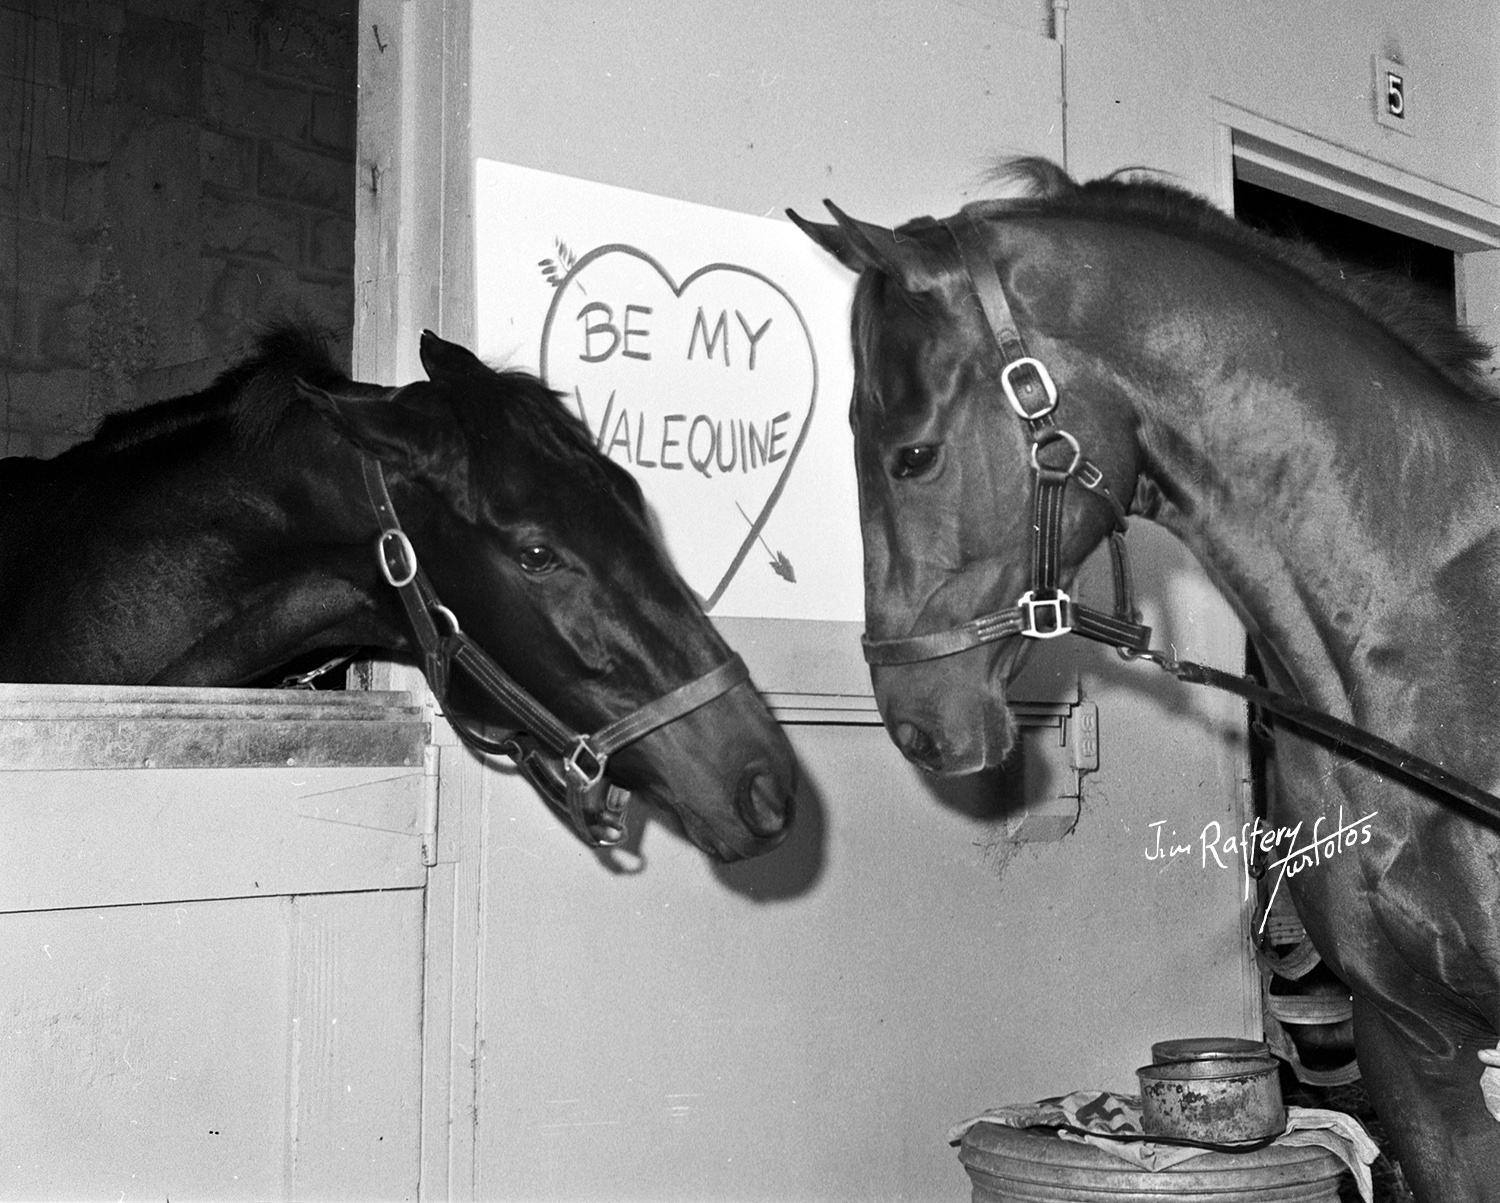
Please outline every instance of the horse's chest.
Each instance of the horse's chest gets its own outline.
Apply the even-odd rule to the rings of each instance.
[[[1500,836],[1450,811],[1396,787],[1368,789],[1355,801],[1347,793],[1322,823],[1302,815],[1305,852],[1294,875],[1285,882],[1320,953],[1356,992],[1378,993],[1411,974],[1469,999],[1487,999],[1485,1010],[1492,1009],[1500,986]]]

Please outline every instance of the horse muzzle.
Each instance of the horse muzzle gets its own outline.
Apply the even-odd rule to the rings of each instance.
[[[655,803],[675,813],[690,841],[721,862],[739,860],[767,853],[786,837],[793,822],[799,775],[796,757],[784,733],[749,683],[743,682],[679,720],[662,726],[618,754],[610,764],[617,780],[644,801]]]
[[[991,657],[981,648],[942,660],[872,668],[876,704],[892,740],[909,761],[936,777],[966,775],[999,766],[1011,752],[1017,731],[1002,690],[991,684]]]

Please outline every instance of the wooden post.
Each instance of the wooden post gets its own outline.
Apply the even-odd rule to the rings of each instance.
[[[363,0],[360,6],[359,103],[357,119],[354,374],[360,380],[396,385],[422,378],[418,341],[424,328],[472,348],[474,331],[468,90],[470,13],[468,0]],[[422,1199],[464,1200],[476,1197],[474,1150],[477,1074],[477,975],[480,908],[481,806],[485,764],[461,745],[445,721],[434,715],[432,725],[437,782],[437,829],[427,881],[423,1012]],[[415,666],[375,663],[370,672],[371,688],[409,690],[433,703]]]

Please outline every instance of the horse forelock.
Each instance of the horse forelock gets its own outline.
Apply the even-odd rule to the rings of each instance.
[[[532,468],[555,478],[579,479],[591,487],[618,494],[639,513],[644,510],[643,496],[634,476],[602,454],[586,424],[567,406],[562,396],[534,375],[520,369],[490,369],[491,378],[471,390],[472,378],[462,387],[469,401],[461,406],[460,420],[473,446],[502,489],[520,457],[525,456]]]
[[[1028,214],[1081,218],[1138,224],[1207,244],[1255,266],[1278,265],[1294,277],[1352,305],[1471,399],[1500,400],[1487,365],[1494,349],[1456,321],[1435,296],[1396,273],[1350,268],[1306,243],[1274,237],[1237,221],[1203,198],[1142,167],[1125,168],[1095,180],[1078,183],[1047,159],[1028,157],[1003,161],[988,177],[1007,186],[1012,195],[972,203],[964,208],[977,216],[998,220]]]
[[[893,290],[905,300],[903,289],[884,274],[865,272],[858,283],[851,309],[851,338],[857,374],[856,386],[851,395],[849,418],[851,428],[857,430],[860,417],[878,422],[885,413],[883,393],[870,385],[867,375],[881,360],[882,342],[887,332],[884,317],[887,293]]]
[[[851,341],[856,367],[872,371],[882,362],[884,342],[893,336],[894,325],[940,332],[946,327],[954,295],[972,293],[972,286],[952,239],[939,222],[927,217],[903,225],[898,231],[924,243],[923,279],[929,287],[916,292],[879,270],[865,271],[857,282],[850,314]],[[880,390],[868,387],[853,393],[849,417],[852,425],[863,405],[869,417],[879,418],[886,413],[885,397]]]

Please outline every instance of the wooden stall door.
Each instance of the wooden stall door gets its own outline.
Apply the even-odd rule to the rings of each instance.
[[[0,1115],[0,1199],[412,1199],[419,1189],[424,836],[429,811],[423,712],[405,694],[329,694],[0,685]]]

